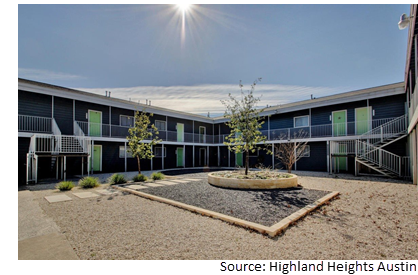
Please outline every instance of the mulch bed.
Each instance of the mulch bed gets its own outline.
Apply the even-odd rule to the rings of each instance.
[[[221,188],[213,186],[208,183],[204,173],[200,174],[190,174],[185,177],[201,178],[201,181],[188,183],[182,183],[174,185],[154,188],[142,189],[140,191],[146,193],[169,199],[202,208],[267,226],[271,226],[309,204],[310,204],[331,192],[325,191],[302,188],[267,190],[237,190]]]

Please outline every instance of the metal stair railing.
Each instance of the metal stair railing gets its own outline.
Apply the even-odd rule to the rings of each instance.
[[[388,139],[396,136],[400,134],[406,133],[408,125],[407,115],[403,115],[392,120],[368,131],[359,136],[359,140],[368,140],[368,143],[375,145],[379,143],[383,142]]]
[[[402,172],[401,170],[402,164],[401,165],[402,158],[397,155],[387,151],[381,148],[379,148],[369,143],[362,141],[358,140],[356,141],[357,147],[356,145],[357,151],[357,158],[363,159],[373,164],[378,166],[378,168],[382,168],[387,170],[397,175],[401,176]]]

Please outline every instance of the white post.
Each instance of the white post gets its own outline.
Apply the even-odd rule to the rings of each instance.
[[[64,156],[64,181],[66,181],[66,156]]]
[[[29,153],[27,153],[26,156],[27,156],[26,171],[26,184],[28,184],[29,178],[29,166],[33,167],[29,164],[30,160]]]
[[[125,172],[127,172],[127,145],[125,141],[124,143],[124,158]]]
[[[84,157],[82,157],[82,164],[81,169],[82,167],[82,173],[81,171],[82,178],[84,175]]]
[[[297,171],[297,157],[296,146],[296,142],[294,142],[294,151],[295,165],[295,171]]]
[[[274,161],[275,147],[273,143],[272,144],[272,167],[273,171],[275,167]]]
[[[183,145],[183,167],[186,168],[185,161],[185,153],[186,155],[185,145]]]
[[[34,155],[35,165],[35,183],[37,183],[38,175],[38,159],[37,155]]]
[[[109,106],[109,137],[112,137],[112,131],[111,116],[111,106]]]
[[[90,165],[91,161],[91,156],[92,155],[88,154],[87,159],[87,172],[89,177],[90,173],[90,169],[91,163]]]
[[[164,160],[165,156],[164,152],[165,154],[164,144],[162,144],[162,159],[161,157],[162,161],[162,170],[164,170]]]
[[[92,140],[91,153],[92,163],[94,160],[94,140]],[[91,173],[94,174],[94,171],[93,166],[95,165],[91,165]]]
[[[193,159],[193,167],[195,167],[195,145],[193,145],[193,153],[192,151]]]
[[[230,157],[231,153],[228,149],[227,151],[228,153],[228,167],[232,166],[230,164]]]
[[[220,148],[218,145],[218,168],[220,165]]]
[[[268,114],[268,140],[270,140],[270,117]]]
[[[207,157],[207,166],[210,167],[209,156],[209,146],[207,146],[207,155],[206,153]]]

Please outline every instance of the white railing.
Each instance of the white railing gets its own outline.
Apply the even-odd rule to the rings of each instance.
[[[346,140],[342,141],[331,141],[330,144],[330,154],[333,155],[352,155],[356,154],[356,140]]]
[[[365,140],[367,139],[369,143],[375,145],[382,142],[387,139],[395,136],[401,133],[406,133],[407,127],[408,127],[407,116],[403,114],[403,116],[396,118],[377,127],[376,127],[360,136],[359,139]]]
[[[66,153],[89,153],[90,138],[86,137],[78,136],[71,136],[63,135],[55,136],[57,135],[39,134],[35,134],[31,137],[30,148],[29,153],[49,153],[53,154]]]
[[[22,115],[18,115],[18,131],[21,132],[31,132],[48,133],[52,133],[52,118],[46,117],[32,116]]]
[[[411,167],[410,158],[409,156],[405,156],[403,157],[402,158],[402,168],[403,166],[402,172],[402,176],[407,179],[411,179]]]
[[[400,176],[401,176],[401,169],[402,165],[401,162],[402,160],[400,156],[396,155],[385,150],[363,141],[357,140],[357,156],[370,162],[378,166],[379,167],[384,168]]]

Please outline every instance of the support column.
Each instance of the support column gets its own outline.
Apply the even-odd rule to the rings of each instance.
[[[38,158],[36,154],[34,155],[35,165],[35,183],[37,183],[38,177]]]
[[[81,171],[82,178],[84,175],[84,157],[82,157],[82,168],[81,166],[82,170],[81,168],[82,173]]]
[[[220,167],[220,146],[217,147],[218,151],[218,167]]]
[[[125,172],[127,172],[127,145],[125,141],[124,143],[124,160]]]
[[[59,177],[59,157],[56,157],[56,164],[55,162],[56,168],[56,178],[58,181]]]
[[[183,167],[186,168],[185,162],[185,158],[186,152],[185,145],[183,145]]]
[[[94,159],[94,140],[92,140],[91,153],[91,161],[95,160]],[[92,166],[88,168],[91,169],[91,174],[94,174],[93,165],[90,165]]]
[[[231,167],[230,162],[230,158],[231,152],[228,150],[227,149],[228,153],[228,167]]]
[[[66,156],[64,156],[64,181],[66,181]]]
[[[275,167],[275,162],[274,164],[275,160],[274,162],[275,151],[275,147],[273,142],[272,145],[272,168],[274,171]]]
[[[195,167],[195,145],[193,145],[193,153],[192,151],[193,159],[193,167]]]
[[[162,161],[162,170],[164,170],[164,160],[165,156],[164,152],[165,154],[164,144],[162,144],[162,159],[161,157]]]
[[[295,164],[294,163],[295,167],[295,171],[297,171],[297,157],[296,146],[296,142],[294,142],[294,150]]]
[[[209,154],[210,156],[209,151],[209,146],[207,146],[207,166],[210,167],[210,163],[209,160],[210,162]]]
[[[153,168],[153,159],[155,158],[151,158],[150,160],[151,168],[150,166],[152,172]],[[151,151],[153,154],[153,145],[151,145]],[[126,141],[125,143],[125,153],[126,151]],[[125,171],[126,173],[126,169],[125,167]]]
[[[87,157],[87,167],[88,165],[87,170],[88,176],[90,176],[90,168],[89,170],[91,163],[90,165],[91,161],[91,156],[90,153]]]

